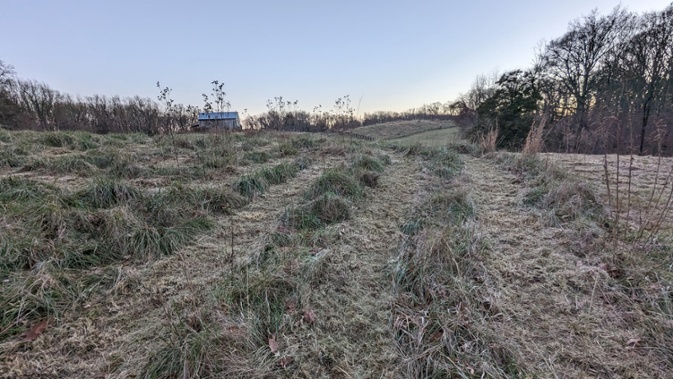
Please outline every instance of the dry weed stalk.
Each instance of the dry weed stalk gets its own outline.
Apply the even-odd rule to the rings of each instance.
[[[483,134],[480,141],[480,145],[484,153],[488,153],[495,152],[497,148],[497,141],[499,133],[499,127],[496,125],[495,127],[490,129],[484,136]]]
[[[539,154],[542,150],[544,140],[543,136],[544,128],[546,123],[547,117],[543,115],[539,120],[537,124],[534,122],[527,136],[522,152],[525,155],[535,155]]]

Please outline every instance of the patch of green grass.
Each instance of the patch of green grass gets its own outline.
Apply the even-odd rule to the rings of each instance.
[[[256,194],[265,193],[270,185],[275,185],[284,183],[288,180],[296,176],[301,169],[301,166],[297,163],[282,163],[272,167],[265,167],[241,178],[234,184],[234,188],[244,197],[251,198]]]
[[[24,166],[23,171],[31,171],[38,170],[43,171],[49,174],[57,175],[70,174],[75,174],[79,176],[88,176],[94,173],[96,168],[95,166],[88,162],[84,156],[76,155],[64,155],[51,158],[44,158],[36,159]]]
[[[430,198],[426,205],[426,210],[434,218],[439,220],[444,223],[459,224],[465,221],[474,215],[474,207],[473,203],[464,187],[459,187],[451,191],[437,193]]]
[[[287,210],[283,217],[284,224],[288,227],[298,230],[315,230],[329,225],[347,220],[351,217],[350,208],[350,204],[344,199],[339,196],[330,193],[326,193],[312,201],[302,206]]]
[[[256,174],[265,180],[268,184],[274,185],[284,183],[291,178],[296,176],[300,169],[298,165],[294,163],[282,163],[273,167],[262,169]]]
[[[267,152],[261,151],[249,151],[244,154],[243,159],[250,162],[259,164],[268,162],[270,158],[270,156]]]
[[[369,171],[379,172],[379,173],[384,171],[384,164],[377,159],[371,156],[367,155],[362,155],[357,157],[353,164],[353,168],[357,169],[361,169]]]
[[[64,147],[73,144],[74,140],[71,135],[67,134],[63,132],[45,132],[42,136],[41,141],[45,146],[54,147]]]
[[[279,149],[280,155],[281,157],[285,157],[294,156],[298,154],[298,149],[295,147],[290,143],[283,143],[279,145]]]
[[[12,137],[11,133],[9,131],[5,130],[1,127],[0,128],[0,142],[7,143],[11,143],[13,138]]]
[[[255,196],[255,194],[259,194],[263,193],[267,190],[269,186],[268,182],[261,177],[256,175],[248,175],[240,179],[235,185],[235,187],[241,195],[246,197],[251,198]]]
[[[307,191],[307,198],[314,199],[326,194],[330,193],[345,197],[352,199],[356,199],[362,197],[364,193],[363,188],[355,176],[354,178],[353,171],[345,168],[334,168],[326,171],[319,177],[314,185]]]
[[[318,140],[308,136],[302,136],[291,139],[290,144],[296,149],[307,149],[316,147],[316,146],[321,143],[325,140]]]
[[[10,176],[8,177],[0,178],[0,202],[6,203],[11,202],[37,202],[47,195],[59,192],[59,190],[55,187],[46,183],[23,177]]]
[[[478,289],[487,275],[481,262],[488,248],[471,227],[464,222],[475,215],[467,190],[454,180],[450,187],[436,191],[401,228],[408,237],[401,246],[394,270],[395,291],[397,296],[393,310],[395,337],[402,359],[406,362],[404,375],[410,377],[489,377],[496,378],[527,377],[518,363],[518,355],[503,338],[497,336],[489,319],[494,312],[484,306],[483,298]]]
[[[142,197],[142,192],[134,186],[128,185],[116,180],[102,179],[93,181],[87,188],[80,191],[74,196],[73,201],[86,207],[97,208],[109,208],[121,204],[128,204]]]
[[[23,166],[27,161],[26,157],[22,155],[17,152],[18,149],[13,146],[0,146],[0,167],[6,167],[15,168]]]

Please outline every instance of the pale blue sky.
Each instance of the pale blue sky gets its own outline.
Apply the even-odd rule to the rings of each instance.
[[[527,67],[540,41],[553,39],[566,31],[568,22],[596,8],[605,14],[621,2],[608,0],[524,1],[351,1],[288,0],[278,1],[133,1],[0,0],[0,59],[14,66],[20,77],[40,80],[61,91],[85,96],[93,94],[157,97],[156,81],[173,88],[175,101],[202,106],[201,93],[210,91],[210,82],[215,79],[223,81],[233,110],[257,113],[265,110],[266,100],[278,96],[299,101],[300,108],[308,110],[319,104],[330,109],[336,98],[349,94],[355,106],[363,96],[360,113],[377,110],[403,110],[436,101],[444,102],[467,90],[477,74]],[[620,3],[631,11],[661,10],[671,1],[659,0],[628,0]]]

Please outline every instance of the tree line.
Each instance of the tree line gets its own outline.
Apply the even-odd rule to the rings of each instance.
[[[140,132],[150,134],[161,133],[165,128],[186,129],[196,122],[198,115],[198,107],[171,104],[169,115],[158,102],[149,98],[94,95],[86,97],[75,97],[60,92],[39,81],[21,79],[17,78],[12,66],[0,60],[0,124],[9,129],[53,130],[84,130],[97,133],[126,132]],[[170,117],[170,122],[165,122]]]
[[[171,98],[172,90],[157,83],[159,94],[156,99],[147,98],[94,95],[86,97],[75,97],[58,91],[41,82],[18,78],[12,66],[0,60],[0,125],[8,129],[54,130],[82,130],[98,133],[112,133],[139,132],[151,134],[186,131],[198,123],[198,112],[230,111],[231,105],[224,90],[224,83],[216,80],[212,82],[211,94],[203,94],[203,107],[178,104]],[[261,130],[320,132],[332,130],[344,130],[377,123],[402,120],[429,119],[445,119],[450,117],[452,110],[449,103],[433,103],[403,112],[372,112],[359,117],[348,94],[336,99],[331,109],[316,106],[310,111],[300,109],[297,101],[289,101],[280,96],[267,101],[267,111],[257,115],[244,115],[243,128]]]
[[[645,154],[673,154],[673,2],[662,11],[635,14],[619,7],[604,15],[595,11],[569,23],[567,32],[542,46],[536,54],[533,65],[528,68],[509,71],[499,75],[480,75],[469,90],[450,105],[472,137],[477,138],[497,129],[499,147],[519,149],[534,124],[545,123],[545,147],[550,151],[593,153],[615,152]]]

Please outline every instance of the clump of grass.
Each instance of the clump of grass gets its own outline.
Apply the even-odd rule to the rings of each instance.
[[[302,231],[305,230],[315,230],[321,228],[323,225],[320,219],[311,210],[306,207],[299,207],[295,208],[292,208],[286,211],[283,216],[283,222],[287,227]]]
[[[429,215],[433,218],[439,220],[444,223],[457,224],[461,224],[474,215],[474,206],[472,201],[469,196],[468,192],[464,187],[460,186],[451,191],[443,192],[434,194],[429,200],[426,205],[426,209]]]
[[[407,156],[418,156],[423,158],[431,170],[440,177],[450,180],[455,177],[462,171],[463,163],[456,150],[445,147],[438,148],[430,147],[418,143],[407,147],[393,146],[393,149],[400,150]]]
[[[337,168],[327,170],[319,177],[314,185],[307,191],[307,198],[314,199],[325,194],[330,193],[352,199],[356,199],[362,197],[364,193],[363,189],[359,182],[353,175],[353,171],[345,168]]]
[[[279,149],[280,155],[281,157],[285,157],[294,156],[298,154],[298,149],[295,147],[290,143],[283,143],[279,145]]]
[[[367,155],[362,155],[357,157],[353,164],[353,168],[367,170],[367,171],[382,172],[384,171],[384,164],[377,159],[371,156]]]
[[[46,159],[42,158],[33,161],[24,166],[23,171],[42,170],[50,174],[76,174],[80,176],[87,176],[95,172],[95,166],[88,162],[84,157],[77,155],[64,155]]]
[[[0,142],[7,143],[11,143],[12,141],[12,136],[9,131],[5,130],[0,124]]]
[[[73,144],[74,140],[71,135],[67,134],[63,132],[47,132],[42,135],[41,141],[45,146],[56,147],[64,147]]]
[[[23,166],[27,162],[26,157],[21,155],[17,153],[17,149],[12,146],[0,146],[0,167],[6,167],[15,168]]]
[[[141,191],[135,187],[115,180],[103,179],[99,179],[90,184],[88,187],[75,194],[74,200],[84,206],[94,208],[109,208],[121,204],[128,204],[143,197]]]
[[[565,172],[558,167],[547,161],[540,159],[539,155],[529,154],[523,154],[518,157],[507,156],[499,158],[504,164],[513,169],[516,174],[530,187],[524,196],[523,203],[527,205],[534,206],[550,211],[563,222],[577,220],[584,218],[591,220],[599,220],[605,216],[604,208],[591,188],[585,184],[569,178]]]
[[[134,259],[141,261],[145,261],[172,254],[180,248],[192,241],[195,236],[203,232],[212,228],[213,223],[204,217],[198,217],[182,222],[181,224],[169,227],[164,227],[148,224],[144,224],[134,230],[127,242],[126,252],[133,254]]]
[[[450,187],[434,193],[403,226],[402,230],[409,237],[402,241],[394,272],[395,291],[398,299],[393,309],[393,327],[398,347],[405,364],[400,367],[404,377],[524,377],[525,373],[519,368],[517,353],[491,329],[489,318],[498,311],[492,306],[486,307],[479,291],[480,283],[487,275],[481,262],[487,247],[466,221],[473,217],[474,212],[467,189],[455,180]]]
[[[195,150],[195,146],[189,139],[185,138],[175,138],[172,142],[173,146],[176,148],[184,149],[189,150]]]
[[[245,176],[235,183],[234,186],[239,193],[244,196],[250,198],[254,197],[255,194],[265,193],[269,186],[284,183],[288,180],[296,176],[297,174],[302,168],[299,163],[282,163],[272,167],[266,167],[258,170],[251,174]]]
[[[553,209],[556,215],[563,221],[575,220],[585,217],[591,219],[597,219],[603,215],[604,211],[594,192],[585,183],[564,182],[550,190],[544,197],[542,202],[542,206],[548,209]]]
[[[249,151],[244,154],[243,159],[254,163],[265,163],[269,161],[270,157],[270,156],[267,152],[261,151]]]
[[[284,216],[284,222],[286,226],[299,230],[315,230],[329,225],[347,220],[351,217],[350,208],[350,204],[346,200],[339,196],[330,193],[326,193],[312,201],[302,206],[287,211]]]
[[[304,149],[313,148],[317,146],[318,144],[324,142],[321,140],[317,140],[308,136],[299,136],[301,137],[294,138],[290,141],[291,145],[296,149]]]
[[[295,177],[300,169],[298,165],[293,163],[282,163],[271,168],[267,168],[261,169],[257,174],[272,185],[284,183],[289,179]]]
[[[140,166],[137,162],[138,159],[130,154],[118,153],[120,152],[106,148],[101,150],[98,149],[88,152],[84,158],[87,162],[94,165],[100,169],[105,170],[107,176],[113,179],[125,178],[128,179],[138,178],[147,174],[148,170]]]
[[[25,202],[36,202],[48,195],[59,192],[57,188],[53,186],[36,180],[20,177],[9,176],[9,177],[0,178],[0,201],[5,203],[12,202],[22,203]]]
[[[331,224],[344,221],[350,219],[350,206],[347,201],[340,197],[328,193],[323,195],[312,202],[308,204],[312,213],[325,225]]]
[[[237,156],[233,147],[229,144],[218,145],[213,142],[213,147],[202,151],[197,154],[198,159],[202,166],[210,169],[221,168],[237,164]]]
[[[269,183],[261,177],[257,175],[248,175],[240,179],[234,186],[242,196],[249,198],[253,198],[256,194],[260,194],[265,192],[269,188]]]
[[[0,315],[0,341],[25,331],[29,323],[35,323],[40,320],[46,320],[50,318],[58,318],[80,295],[73,284],[73,280],[68,273],[56,266],[51,262],[44,262],[27,275],[17,275],[5,280],[0,288],[0,306],[3,311]]]

